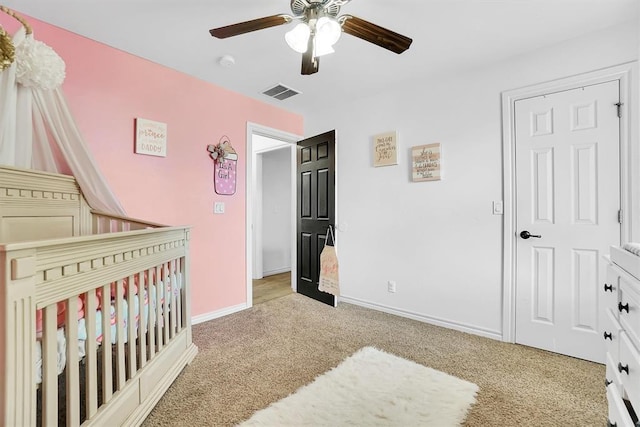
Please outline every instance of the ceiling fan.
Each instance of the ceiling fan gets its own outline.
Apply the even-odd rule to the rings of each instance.
[[[293,21],[299,21],[298,25],[286,34],[285,38],[290,47],[303,54],[301,74],[308,75],[318,72],[319,64],[319,57],[334,51],[332,47],[338,40],[342,32],[349,34],[399,54],[408,49],[412,43],[412,39],[377,25],[351,15],[338,16],[341,7],[350,2],[350,0],[291,0],[291,8],[293,15],[280,14],[238,23],[209,30],[211,35],[221,39],[289,23]]]

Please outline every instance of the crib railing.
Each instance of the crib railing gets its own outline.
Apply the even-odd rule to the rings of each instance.
[[[97,234],[137,230],[150,228],[165,227],[165,225],[116,215],[93,210],[91,211],[92,219],[92,234]]]
[[[0,386],[0,419],[4,425],[76,425],[137,424],[142,421],[184,366],[192,360],[197,351],[191,340],[189,297],[189,228],[164,227],[121,233],[108,233],[91,236],[0,245],[0,270],[6,285],[0,292],[0,309],[4,309],[4,330],[0,331],[0,366],[5,377]]]

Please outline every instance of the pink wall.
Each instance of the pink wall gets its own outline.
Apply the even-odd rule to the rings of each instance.
[[[246,299],[245,208],[246,125],[248,121],[296,134],[303,134],[303,117],[224,89],[34,19],[29,19],[36,38],[51,46],[66,61],[67,73],[64,88],[71,110],[104,175],[129,216],[167,224],[193,226],[191,245],[192,297],[192,314],[197,315],[244,303]],[[234,196],[220,196],[215,194],[213,186],[213,162],[208,156],[206,145],[217,143],[223,134],[228,136],[239,155],[237,191]],[[134,120],[136,116],[167,123],[168,145],[166,158],[133,154]],[[0,24],[12,34],[16,27],[9,17],[0,15]],[[214,200],[226,203],[225,215],[212,215]]]

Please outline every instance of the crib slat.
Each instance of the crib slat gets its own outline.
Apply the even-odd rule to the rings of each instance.
[[[156,336],[157,352],[160,352],[162,349],[162,330],[161,321],[163,320],[162,313],[162,297],[163,299],[162,291],[164,286],[165,286],[163,277],[162,276],[162,271],[160,266],[156,266],[156,323],[155,328]]]
[[[146,364],[146,336],[148,311],[148,305],[145,305],[145,294],[148,295],[147,286],[148,288],[148,283],[144,279],[144,272],[138,272],[138,291],[139,313],[139,324],[138,328],[139,344],[139,368],[142,369]]]
[[[109,221],[109,228],[110,232],[119,232],[123,231],[123,222],[117,219],[112,219],[110,220]]]
[[[180,272],[180,288],[178,296],[177,312],[178,322],[178,333],[182,330],[184,326],[183,313],[183,297],[184,293],[183,291],[184,285],[183,281],[184,277],[184,269],[185,263],[183,257],[178,259],[178,268]]]
[[[117,341],[116,345],[117,355],[117,362],[116,366],[117,374],[117,390],[121,390],[124,388],[126,380],[125,361],[125,354],[124,343],[125,339],[123,322],[125,314],[124,307],[124,291],[123,289],[124,281],[118,279],[116,287],[116,300],[115,304],[116,310],[116,331]]]
[[[80,408],[79,397],[80,393],[79,380],[78,332],[78,297],[74,296],[66,301],[66,321],[65,325],[67,342],[66,348],[67,352],[66,379],[66,389],[67,417],[66,416],[67,426],[76,426],[80,424]]]
[[[33,375],[33,357],[30,357],[31,353],[35,353],[34,345],[34,337],[30,334],[35,332],[35,328],[33,324],[35,320],[29,306],[23,301],[15,306],[14,315],[23,318],[15,323],[27,326],[20,331],[13,331],[19,335],[23,335],[24,339],[14,341],[17,347],[18,354],[24,355],[23,358],[18,357],[14,359],[16,364],[16,372],[22,372],[22,386],[17,388],[18,393],[22,392],[22,396],[16,395],[17,400],[21,402],[35,402],[35,378]],[[36,410],[35,405],[24,404],[22,410],[22,414],[15,414],[20,418],[16,418],[26,424],[31,424]],[[19,376],[16,380],[20,381]]]
[[[85,322],[87,333],[87,339],[85,344],[86,348],[86,356],[85,360],[86,366],[85,376],[86,388],[85,403],[87,410],[87,418],[90,419],[96,414],[98,401],[97,366],[96,322],[96,311],[97,309],[95,288],[86,293],[85,304]]]
[[[171,295],[171,288],[173,285],[170,271],[167,263],[163,263],[163,277],[164,289],[163,287],[164,295],[163,314],[164,328],[163,326],[164,341],[165,345],[168,345],[169,339],[169,321],[170,315],[169,310],[169,306]]]
[[[110,296],[110,286],[108,284],[102,287],[102,298],[101,302],[102,322],[102,384],[103,404],[110,401],[113,393],[112,370],[111,336],[111,316],[110,309],[111,305]]]
[[[147,272],[148,276],[148,293],[149,297],[148,310],[149,311],[148,330],[147,330],[149,341],[149,360],[152,360],[155,355],[155,330],[156,318],[153,301],[157,301],[157,293],[154,299],[154,289],[157,289],[157,280],[154,280],[154,269],[150,268]],[[154,288],[151,287],[151,284],[154,284]]]
[[[58,424],[58,391],[57,358],[57,306],[54,304],[43,308],[42,364],[42,389],[43,420],[42,425],[46,426]]]
[[[101,223],[101,219],[99,216],[95,215],[92,216],[93,228],[93,234],[100,234],[102,230]]]
[[[127,293],[128,313],[128,320],[127,324],[128,328],[128,355],[127,353],[128,361],[128,378],[132,378],[135,374],[137,365],[136,364],[136,324],[135,311],[136,295],[134,289],[134,276],[129,276],[128,281]]]
[[[176,333],[176,317],[177,309],[175,291],[177,287],[178,274],[176,266],[176,260],[171,260],[169,266],[170,264],[170,271],[172,275],[171,285],[170,316],[171,323],[170,332],[170,339],[174,337]]]

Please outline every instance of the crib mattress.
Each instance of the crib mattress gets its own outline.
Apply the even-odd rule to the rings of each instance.
[[[610,246],[610,257],[612,262],[619,266],[630,274],[639,279],[640,279],[640,256],[635,254],[630,251],[618,246]]]

